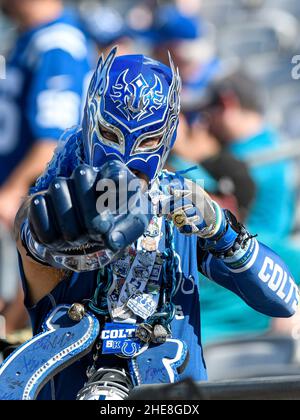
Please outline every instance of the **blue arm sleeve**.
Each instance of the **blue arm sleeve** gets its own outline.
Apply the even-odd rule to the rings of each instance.
[[[286,318],[294,315],[297,309],[299,301],[299,295],[298,288],[294,281],[288,268],[279,256],[271,250],[256,240],[253,240],[251,255],[247,264],[241,268],[234,269],[210,254],[205,254],[200,263],[201,272],[209,278],[220,285],[232,291],[240,297],[251,307],[259,312],[268,316]]]
[[[60,49],[52,49],[42,54],[36,62],[31,70],[32,74],[26,109],[26,116],[32,137],[37,140],[50,139],[58,140],[65,130],[79,123],[81,119],[82,102],[84,90],[84,85],[89,69],[88,57],[78,60],[67,52]]]

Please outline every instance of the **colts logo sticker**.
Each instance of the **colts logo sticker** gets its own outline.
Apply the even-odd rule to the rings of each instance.
[[[102,354],[114,354],[121,355],[125,357],[132,357],[139,353],[142,347],[140,340],[135,336],[137,326],[130,324],[106,323],[104,329],[101,334],[102,345]]]

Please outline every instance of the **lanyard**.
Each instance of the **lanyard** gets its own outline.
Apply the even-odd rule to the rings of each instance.
[[[162,231],[163,219],[154,216],[150,223],[146,233],[138,240],[135,251],[131,248],[128,254],[124,256],[112,265],[113,275],[113,283],[108,294],[108,308],[112,319],[116,322],[123,322],[135,324],[138,316],[145,319],[152,315],[155,311],[159,302],[160,278],[162,261],[159,257],[160,252],[159,249],[164,239],[164,236]]]

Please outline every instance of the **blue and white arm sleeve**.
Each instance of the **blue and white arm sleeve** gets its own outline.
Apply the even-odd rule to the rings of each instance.
[[[286,318],[295,314],[299,303],[299,292],[297,287],[288,268],[281,258],[270,249],[253,238],[249,242],[249,246],[246,254],[239,260],[238,255],[230,259],[221,260],[209,253],[202,254],[202,257],[199,262],[201,271],[209,278],[220,285],[230,290],[239,296],[251,307],[259,312],[268,316]]]

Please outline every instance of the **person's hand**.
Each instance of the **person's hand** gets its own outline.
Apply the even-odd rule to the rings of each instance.
[[[151,218],[148,197],[142,190],[141,182],[125,165],[118,161],[109,161],[98,171],[87,165],[82,165],[75,169],[70,179],[59,177],[53,180],[47,192],[36,195],[32,198],[29,209],[28,218],[30,231],[35,241],[50,250],[68,255],[80,255],[91,254],[100,250],[108,249],[115,253],[122,251],[129,245],[133,243],[146,231]]]
[[[159,206],[160,207],[159,212],[166,215],[173,219],[175,225],[181,233],[188,235],[192,234],[196,234],[201,237],[205,237],[209,234],[213,236],[216,225],[216,211],[220,209],[212,200],[208,194],[197,184],[178,175],[168,174],[168,183],[164,182],[163,189],[164,194]]]
[[[12,230],[16,214],[20,206],[22,199],[26,194],[25,190],[16,186],[17,187],[10,187],[8,186],[0,189],[0,221],[8,230]]]
[[[168,174],[168,184],[163,185],[164,197],[160,202],[160,214],[168,214],[172,218],[175,225],[183,235],[196,235],[206,242],[206,249],[218,255],[223,255],[227,256],[228,251],[230,253],[240,250],[240,245],[236,243],[239,234],[243,228],[229,211],[221,209],[219,205],[211,199],[204,189],[189,179],[185,179],[178,175]]]

